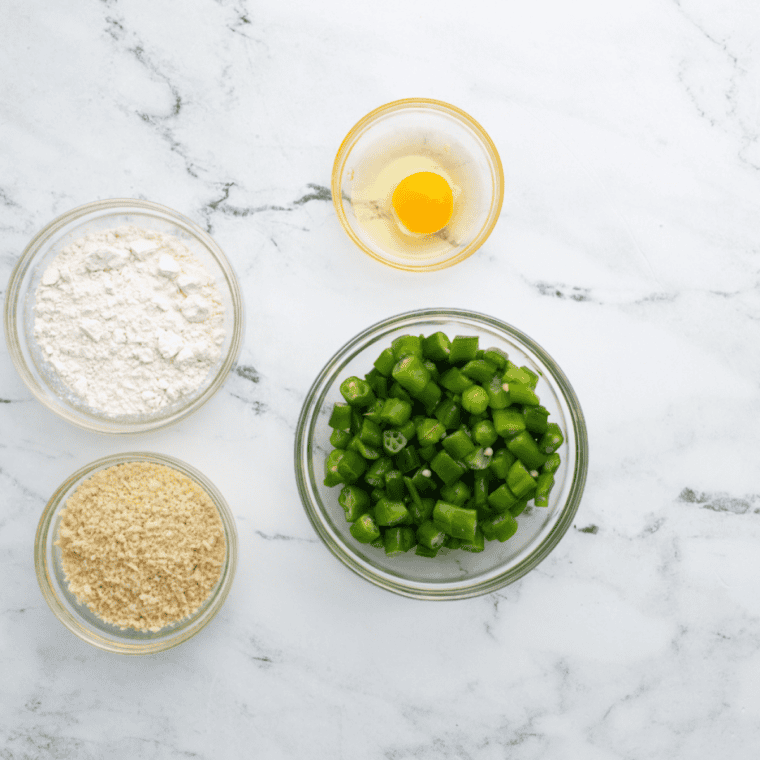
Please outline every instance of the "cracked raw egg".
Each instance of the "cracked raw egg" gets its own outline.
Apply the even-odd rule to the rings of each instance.
[[[407,176],[394,189],[391,201],[393,209],[402,225],[410,232],[418,234],[431,234],[439,231],[447,225],[453,215],[453,192],[447,181],[436,172],[422,171]]]

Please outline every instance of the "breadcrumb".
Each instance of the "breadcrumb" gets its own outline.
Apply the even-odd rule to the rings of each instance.
[[[104,621],[119,627],[147,631],[157,631],[194,613],[204,602],[219,579],[226,554],[226,540],[220,515],[210,496],[197,483],[173,468],[148,462],[132,462],[103,469],[81,483],[62,511],[56,546],[60,547],[62,566],[71,592],[96,615]]]

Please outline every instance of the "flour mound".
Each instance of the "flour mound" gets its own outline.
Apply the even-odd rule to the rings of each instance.
[[[151,414],[197,392],[219,359],[225,338],[224,307],[215,279],[176,237],[125,225],[119,228],[91,233],[66,246],[46,268],[36,292],[34,334],[43,356],[63,383],[89,407],[110,416]]]

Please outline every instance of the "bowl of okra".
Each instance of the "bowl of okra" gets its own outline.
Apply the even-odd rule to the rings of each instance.
[[[522,577],[550,554],[572,523],[582,497],[588,466],[587,432],[580,403],[567,377],[543,347],[515,327],[490,316],[466,310],[435,308],[404,313],[371,325],[339,349],[321,370],[308,393],[298,421],[295,446],[295,472],[302,503],[315,531],[335,557],[358,575],[380,587],[407,597],[439,600],[465,598],[490,593]]]

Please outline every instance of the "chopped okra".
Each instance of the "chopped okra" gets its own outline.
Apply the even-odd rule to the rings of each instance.
[[[402,335],[383,349],[364,377],[350,376],[341,383],[342,402],[334,404],[329,421],[333,448],[325,462],[325,486],[341,486],[339,500],[354,539],[392,557],[413,550],[417,556],[431,558],[456,550],[482,552],[489,541],[507,542],[519,529],[518,516],[530,506],[547,507],[561,462],[559,450],[564,442],[564,434],[538,399],[540,376],[528,367],[516,366],[500,348],[480,349],[478,336],[447,336],[440,331],[429,336]]]

